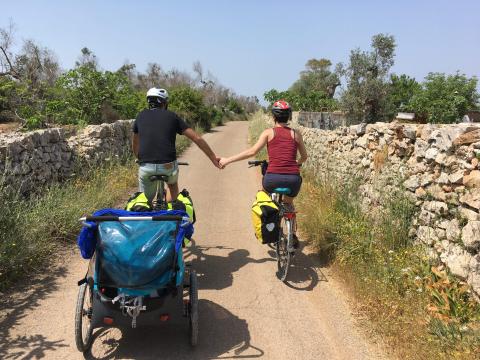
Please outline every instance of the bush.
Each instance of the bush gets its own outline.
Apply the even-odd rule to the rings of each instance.
[[[430,73],[422,85],[422,89],[413,96],[407,107],[429,122],[434,123],[453,123],[461,119],[464,114],[469,110],[477,108],[479,99],[479,95],[477,91],[477,85],[478,81],[476,77],[468,78],[463,74],[457,73],[454,75],[446,75],[442,73]]]

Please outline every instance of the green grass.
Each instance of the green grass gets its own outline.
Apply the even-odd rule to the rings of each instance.
[[[80,229],[81,225],[78,219],[85,214],[89,214],[101,208],[110,207],[116,207],[126,201],[131,190],[137,186],[137,164],[131,159],[113,161],[100,167],[85,170],[75,178],[61,184],[57,184],[44,188],[37,194],[27,199],[0,188],[0,200],[3,205],[0,215],[0,291],[6,290],[15,282],[44,267],[63,249],[73,244]],[[177,152],[179,156],[191,143],[189,139],[180,135],[177,139]]]
[[[4,290],[14,282],[50,261],[52,256],[58,249],[74,242],[81,226],[78,220],[82,215],[88,214],[100,208],[115,206],[126,198],[128,191],[136,185],[136,165],[131,160],[124,163],[116,163],[90,170],[78,178],[62,184],[54,185],[44,190],[41,195],[34,195],[27,200],[15,195],[9,195],[4,192],[0,194],[0,198],[3,204],[8,204],[0,214],[0,290]]]
[[[299,212],[299,226],[302,234],[317,250],[319,254],[329,259],[333,267],[351,290],[357,301],[358,309],[370,319],[374,328],[399,357],[409,359],[448,359],[453,358],[472,359],[480,357],[480,340],[479,325],[480,307],[471,297],[467,286],[455,279],[439,264],[431,263],[421,248],[414,245],[407,235],[415,208],[400,193],[384,194],[383,207],[375,209],[374,213],[365,213],[360,205],[359,182],[354,180],[341,184],[331,180],[318,181],[308,174],[304,174],[304,181],[297,205]]]
[[[262,132],[266,129],[270,127],[266,121],[267,117],[262,111],[258,111],[250,117],[249,124],[249,141],[253,146],[258,139]],[[262,160],[267,159],[267,151],[265,146],[256,156],[257,160]]]

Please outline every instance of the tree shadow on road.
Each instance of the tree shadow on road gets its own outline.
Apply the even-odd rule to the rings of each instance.
[[[242,249],[235,249],[221,246],[213,247],[199,246],[192,243],[186,253],[186,259],[196,271],[198,276],[200,289],[211,289],[220,290],[231,286],[233,282],[233,273],[250,263],[262,263],[275,260],[270,258],[258,259],[251,258],[248,250]],[[207,251],[212,250],[232,250],[225,256],[208,254]]]
[[[86,359],[104,360],[120,358],[147,359],[227,359],[256,358],[264,356],[264,351],[252,345],[247,322],[233,314],[221,306],[211,301],[200,299],[199,304],[199,322],[200,328],[198,345],[193,349],[189,344],[188,326],[186,318],[184,323],[168,324],[157,327],[130,329],[101,329],[94,334],[94,342],[91,353],[85,355]]]
[[[51,294],[59,290],[57,280],[61,277],[65,276],[66,270],[66,266],[58,266],[46,274],[37,275],[25,283],[16,286],[6,294],[1,295],[3,300],[0,304],[0,359],[23,359],[42,358],[46,356],[45,351],[53,351],[58,348],[69,346],[63,343],[64,340],[52,340],[47,338],[41,334],[35,334],[19,336],[13,338],[10,333],[12,328],[18,325],[27,314],[39,306],[40,302]],[[46,314],[45,321],[48,321],[48,314]]]

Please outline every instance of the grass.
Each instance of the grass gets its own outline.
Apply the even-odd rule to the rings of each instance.
[[[261,111],[257,111],[256,113],[251,116],[249,126],[249,141],[252,145],[257,141],[262,132],[270,126],[266,121],[268,117]],[[262,160],[267,159],[267,150],[265,146],[257,155],[256,157],[258,160]]]
[[[136,185],[136,166],[132,160],[122,163],[114,163],[95,169],[88,170],[82,176],[62,184],[54,185],[44,190],[41,195],[34,195],[27,200],[13,194],[0,193],[1,202],[6,205],[0,214],[0,290],[4,290],[14,282],[45,264],[58,249],[74,242],[81,226],[78,220],[82,215],[90,213],[100,208],[115,206],[126,197],[128,190]]]
[[[431,263],[421,248],[414,245],[408,235],[414,208],[401,192],[385,195],[384,207],[375,211],[373,215],[362,210],[360,196],[357,190],[359,182],[352,180],[341,185],[333,181],[319,181],[306,174],[297,205],[300,212],[299,225],[303,236],[314,245],[319,253],[328,258],[336,271],[351,290],[357,302],[358,309],[368,317],[375,330],[391,347],[398,356],[407,359],[449,359],[453,358],[474,359],[480,356],[480,335],[479,331],[480,307],[472,298],[467,285],[452,277],[440,264]]]
[[[304,180],[300,194],[296,202],[299,213],[299,226],[302,234],[321,256],[328,260],[338,277],[342,279],[355,298],[357,308],[368,320],[367,326],[372,327],[399,358],[410,359],[480,359],[480,305],[473,300],[468,286],[452,276],[439,263],[432,263],[426,255],[424,249],[415,245],[409,237],[409,229],[416,210],[401,191],[384,193],[380,202],[383,206],[366,213],[363,208],[361,195],[358,190],[361,180],[353,178],[343,183],[331,179],[328,173],[322,172],[315,177],[308,170],[303,173]],[[257,113],[252,117],[250,125],[250,142],[254,143],[264,129],[268,127],[265,114]],[[374,159],[376,171],[380,171],[386,164],[387,149],[382,149]],[[265,153],[258,158],[265,158]]]
[[[0,200],[3,206],[0,216],[0,291],[4,291],[17,281],[42,268],[63,248],[74,243],[81,226],[78,220],[82,215],[91,213],[101,208],[114,207],[127,198],[129,191],[137,185],[137,165],[132,159],[116,160],[99,167],[85,170],[75,178],[61,184],[56,184],[46,188],[27,199],[0,188]],[[177,136],[177,154],[180,155],[192,142],[184,136]]]

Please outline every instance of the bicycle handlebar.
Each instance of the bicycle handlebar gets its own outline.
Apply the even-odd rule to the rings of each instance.
[[[263,164],[264,163],[266,163],[266,160],[258,161],[259,160],[255,160],[253,161],[248,161],[248,165],[253,166],[259,166]]]

